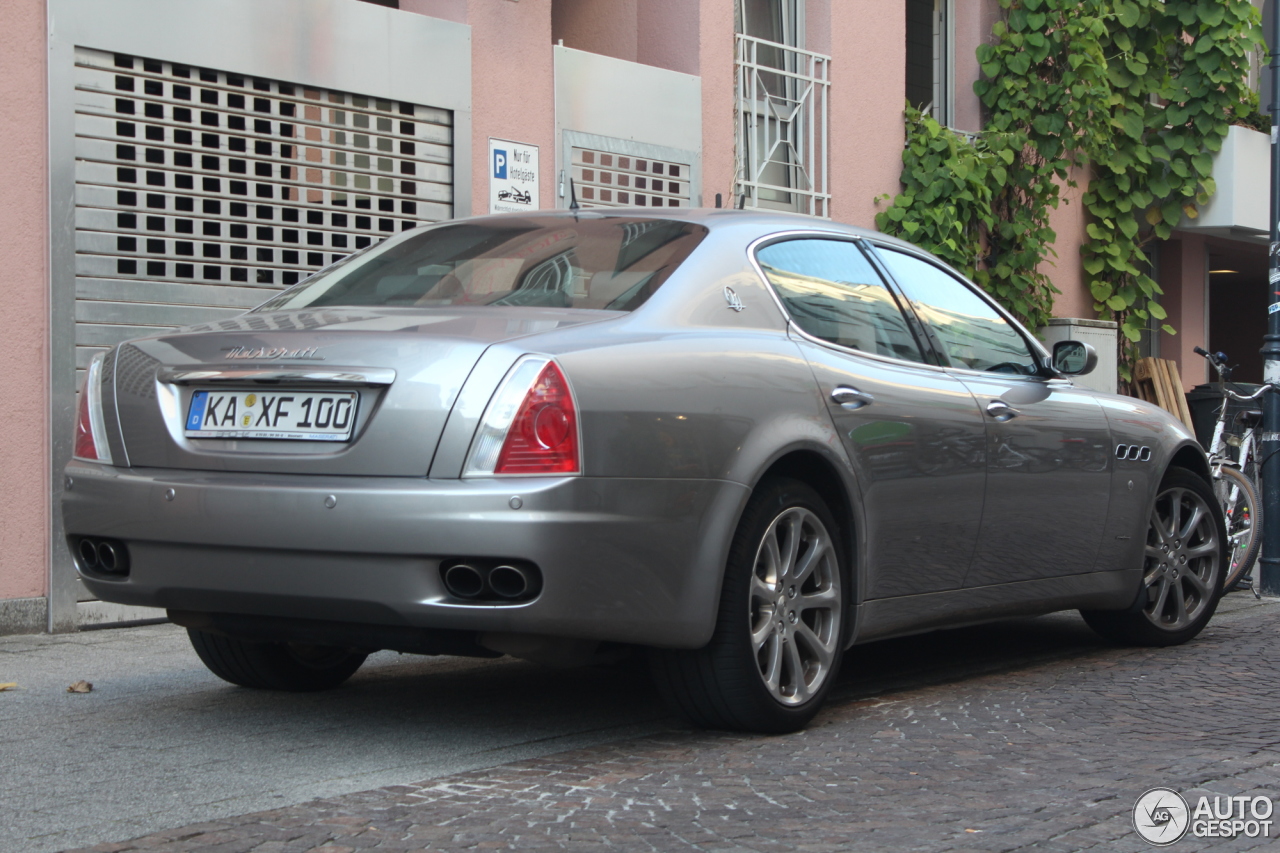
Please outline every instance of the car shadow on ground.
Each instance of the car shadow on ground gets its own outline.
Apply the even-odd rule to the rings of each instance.
[[[296,723],[316,714],[318,722],[343,717],[368,730],[387,727],[400,733],[423,726],[436,734],[485,732],[496,742],[558,737],[568,727],[575,731],[651,726],[684,728],[665,709],[650,678],[642,652],[610,664],[562,669],[510,659],[428,658],[384,652],[374,656],[344,688],[319,694],[278,694],[229,688],[220,692],[229,705],[249,713],[287,710]],[[1073,613],[1010,620],[875,642],[848,649],[829,702],[837,704],[1090,654],[1109,648]]]
[[[857,645],[847,651],[829,702],[855,701],[894,692],[962,680],[988,674],[1014,670],[1047,662],[1091,655],[1113,647],[1093,632],[1074,611],[1035,617],[1025,617],[961,628],[937,631]]]
[[[198,704],[206,721],[215,709],[222,725],[256,730],[260,734],[343,729],[345,738],[409,746],[415,741],[452,744],[464,753],[592,732],[601,736],[686,727],[668,713],[648,675],[647,662],[641,652],[609,665],[557,668],[506,658],[495,660],[419,656],[382,652],[372,657],[343,688],[319,693],[290,694],[235,688],[208,676],[207,687],[178,701],[192,711]],[[1017,619],[874,642],[848,650],[828,703],[833,705],[1075,657],[1084,657],[1108,648],[1074,613]]]

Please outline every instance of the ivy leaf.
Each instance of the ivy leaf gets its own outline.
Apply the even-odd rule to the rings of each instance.
[[[1113,86],[1122,89],[1128,88],[1134,81],[1132,76],[1129,72],[1122,64],[1116,63],[1110,63],[1107,70],[1109,79]]]
[[[1118,295],[1113,295],[1106,300],[1106,304],[1112,311],[1121,311],[1126,309],[1129,304],[1124,298]]]
[[[1117,114],[1113,121],[1113,123],[1131,137],[1136,140],[1140,139],[1144,128],[1144,123],[1141,116],[1137,113],[1132,111],[1125,111]]]
[[[1146,211],[1145,218],[1148,223],[1149,224],[1154,226],[1159,224],[1162,220],[1162,215],[1159,207],[1151,207]]]
[[[1160,304],[1154,301],[1150,301],[1147,305],[1147,310],[1150,312],[1151,316],[1159,320],[1167,319],[1167,312]]]
[[[1137,23],[1140,16],[1140,10],[1136,4],[1125,0],[1118,0],[1115,4],[1115,11],[1118,22],[1125,28],[1133,28]]]
[[[1221,24],[1224,18],[1226,10],[1226,5],[1218,3],[1197,4],[1197,12],[1200,18],[1201,23],[1210,27],[1216,27]]]

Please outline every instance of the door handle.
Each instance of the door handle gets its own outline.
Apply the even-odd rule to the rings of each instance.
[[[861,408],[874,402],[874,396],[849,386],[838,386],[831,393],[830,399],[846,410],[855,410]]]
[[[986,410],[988,414],[995,420],[999,422],[1006,422],[1019,415],[1020,411],[1002,400],[996,399],[988,403]]]

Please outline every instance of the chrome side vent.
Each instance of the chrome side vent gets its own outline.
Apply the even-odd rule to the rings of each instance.
[[[1117,459],[1142,462],[1149,462],[1152,457],[1152,449],[1148,446],[1144,446],[1124,444],[1118,444],[1115,450],[1115,455]]]

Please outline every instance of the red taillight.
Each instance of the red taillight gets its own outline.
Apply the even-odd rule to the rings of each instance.
[[[74,441],[73,455],[78,458],[89,460],[98,460],[99,458],[93,435],[92,424],[90,418],[90,405],[88,388],[81,390]]]
[[[557,474],[578,473],[580,469],[577,415],[572,396],[563,374],[555,362],[548,362],[526,394],[506,436],[494,469],[494,474]]]
[[[102,374],[105,355],[97,354],[90,362],[80,394],[74,440],[73,455],[78,458],[112,465],[111,453],[106,441],[102,405]]]

